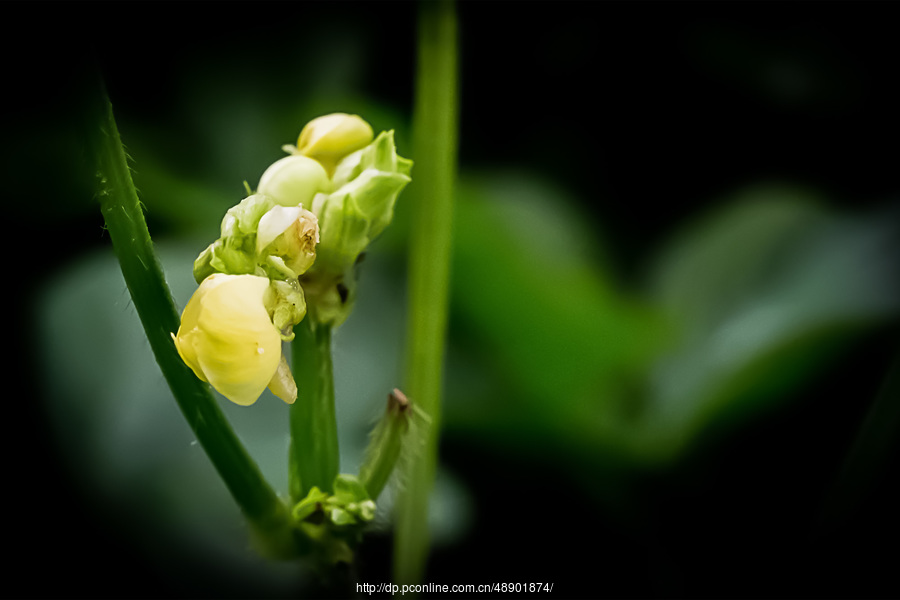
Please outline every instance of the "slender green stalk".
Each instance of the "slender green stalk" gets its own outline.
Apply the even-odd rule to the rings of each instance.
[[[331,494],[334,479],[339,471],[339,452],[335,411],[331,341],[331,326],[317,323],[308,315],[294,328],[295,338],[292,342],[292,369],[298,388],[298,398],[290,409],[290,430],[291,436],[290,463],[290,493],[295,502],[303,499],[313,486]]]
[[[101,210],[126,283],[156,359],[186,420],[253,529],[262,550],[274,555],[292,554],[294,550],[293,529],[287,509],[267,483],[231,428],[212,395],[208,385],[200,381],[179,357],[170,334],[177,331],[180,320],[153,247],[113,115],[112,106],[100,83],[91,103],[88,135],[95,164]]]
[[[414,205],[410,246],[407,387],[408,396],[430,417],[431,426],[426,433],[422,452],[410,461],[404,490],[397,502],[394,566],[394,580],[401,584],[414,584],[421,580],[427,559],[429,540],[427,524],[428,502],[436,471],[445,339],[447,319],[453,207],[453,190],[456,168],[457,127],[457,21],[453,1],[443,0],[439,2],[421,2],[419,19],[417,83],[414,116],[414,158],[416,162],[415,178],[410,188]]]

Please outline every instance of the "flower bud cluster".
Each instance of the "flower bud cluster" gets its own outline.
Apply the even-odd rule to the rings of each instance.
[[[342,323],[350,313],[356,297],[356,280],[354,268],[366,248],[391,223],[396,198],[410,180],[412,161],[396,155],[393,131],[382,132],[374,140],[371,128],[359,117],[344,115],[329,115],[311,121],[300,134],[297,146],[284,147],[293,155],[281,160],[288,161],[311,157],[321,161],[330,178],[330,189],[315,194],[310,209],[318,219],[321,237],[315,262],[300,278],[309,300],[312,315],[318,322],[336,326]],[[291,169],[279,167],[277,162],[264,175],[266,187],[261,180],[260,192],[272,195],[278,203],[292,203],[297,196],[290,195],[298,175]]]
[[[297,389],[281,350],[281,342],[293,339],[293,328],[308,314],[321,324],[336,325],[344,321],[352,307],[356,288],[353,269],[361,254],[392,220],[395,200],[409,179],[412,162],[396,155],[392,130],[375,137],[369,124],[357,116],[338,113],[317,118],[304,127],[295,146],[284,146],[290,155],[274,162],[262,175],[255,192],[227,211],[222,221],[219,237],[195,259],[193,274],[200,286],[186,306],[178,332],[172,335],[180,356],[196,375],[237,404],[252,405],[266,387],[289,404],[296,399]]]

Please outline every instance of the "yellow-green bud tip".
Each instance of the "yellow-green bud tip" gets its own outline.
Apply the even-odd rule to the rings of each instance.
[[[300,133],[297,144],[297,153],[310,157],[318,161],[323,165],[330,176],[334,173],[337,163],[346,156],[368,145],[374,138],[373,128],[359,116],[342,113],[335,113],[316,118],[309,122]]]

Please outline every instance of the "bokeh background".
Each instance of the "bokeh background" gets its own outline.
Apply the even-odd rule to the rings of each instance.
[[[896,44],[890,3],[459,3],[460,19],[460,163],[441,467],[433,503],[434,550],[426,580],[444,584],[549,581],[561,597],[897,596],[899,390],[896,361],[899,299]],[[359,113],[378,130],[395,128],[400,155],[417,158],[410,145],[415,65],[415,3],[5,4],[6,22],[20,24],[6,38],[4,148],[11,330],[4,507],[14,596],[298,597],[308,590],[309,574],[295,565],[265,563],[251,551],[236,508],[182,419],[146,344],[92,194],[80,120],[85,63],[99,64],[129,154],[153,238],[177,304],[182,308],[194,290],[191,261],[216,236],[221,217],[314,116],[337,111]],[[334,337],[342,469],[355,472],[369,430],[392,387],[402,384],[408,202],[428,200],[414,179],[398,203],[395,221],[363,263],[358,309]],[[272,484],[286,492],[287,408],[267,392],[253,408],[222,406]],[[390,582],[390,523],[384,518],[360,554],[361,582]]]

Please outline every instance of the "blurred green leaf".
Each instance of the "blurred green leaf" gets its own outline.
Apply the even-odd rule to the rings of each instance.
[[[721,204],[724,208],[690,225],[661,250],[652,280],[652,293],[668,313],[680,320],[689,322],[692,334],[706,333],[739,304],[768,284],[777,270],[783,270],[789,258],[795,236],[802,235],[817,224],[824,224],[827,216],[817,197],[805,190],[784,188],[748,190]]]
[[[892,220],[879,215],[855,219],[829,211],[814,193],[792,186],[758,186],[725,199],[720,209],[690,226],[661,251],[648,294],[642,298],[619,287],[603,267],[600,243],[588,218],[574,210],[560,190],[522,174],[473,178],[462,184],[457,225],[453,299],[457,328],[472,328],[460,336],[466,357],[456,354],[466,387],[455,386],[447,409],[449,430],[481,433],[486,440],[523,449],[536,444],[545,451],[574,451],[593,460],[637,461],[649,464],[675,459],[707,432],[723,432],[771,408],[843,349],[851,336],[897,313],[900,297],[895,280],[897,232]]]
[[[504,435],[529,443],[529,435],[548,436],[583,447],[609,443],[610,436],[627,436],[634,398],[628,394],[667,342],[670,332],[659,311],[638,298],[620,290],[604,267],[597,229],[562,190],[523,172],[463,179],[457,212],[453,281],[453,306],[456,322],[471,329],[478,358],[488,370],[496,368],[503,379],[504,392],[486,391],[492,397],[448,405],[448,426],[463,423],[484,429],[490,435]],[[458,389],[457,398],[471,396],[473,391]],[[504,404],[503,397],[515,399]]]
[[[665,452],[674,454],[712,424],[742,419],[768,408],[845,344],[849,336],[897,312],[900,296],[894,276],[897,266],[897,230],[893,220],[877,215],[855,219],[826,210],[816,196],[800,188],[781,186],[761,186],[738,193],[724,203],[724,208],[696,224],[663,250],[655,277],[654,294],[670,316],[681,324],[681,343],[658,363],[653,375],[645,421],[648,437],[670,445]]]

